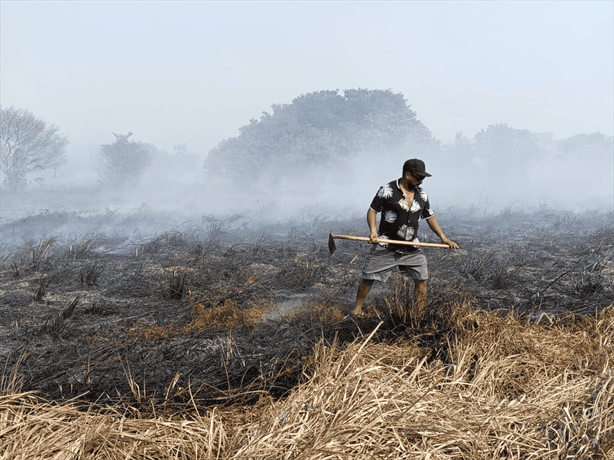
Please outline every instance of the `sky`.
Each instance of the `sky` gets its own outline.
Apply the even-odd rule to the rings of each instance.
[[[186,144],[188,151],[203,154],[226,138],[239,135],[239,128],[277,104],[291,103],[294,98],[312,91],[356,88],[387,89],[403,94],[421,121],[444,143],[452,142],[457,131],[469,137],[491,124],[506,123],[515,128],[553,134],[556,140],[580,133],[613,134],[614,1],[483,2],[473,1],[320,2],[84,1],[4,1],[0,2],[1,24],[1,78],[0,101],[3,107],[23,108],[56,127],[74,144],[111,144],[115,139],[112,133],[134,132],[134,138],[170,152],[175,144]]]

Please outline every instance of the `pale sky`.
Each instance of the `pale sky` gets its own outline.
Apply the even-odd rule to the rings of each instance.
[[[190,151],[205,152],[225,138],[238,135],[238,130],[275,104],[290,103],[294,98],[311,91],[355,88],[388,89],[404,95],[421,121],[442,141],[451,142],[458,131],[470,137],[490,124],[506,123],[518,129],[551,133],[558,139],[581,133],[613,134],[614,1],[486,2],[285,2],[45,1],[0,1],[1,25],[1,102],[4,108],[12,106],[28,110],[59,129],[73,143],[112,143],[115,133],[133,132],[136,140],[148,142],[170,152],[174,144],[185,143]]]

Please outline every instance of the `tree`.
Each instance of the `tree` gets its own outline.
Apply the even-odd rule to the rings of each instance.
[[[16,191],[25,186],[27,174],[35,171],[56,168],[66,161],[65,154],[65,146],[69,143],[62,135],[58,134],[58,128],[53,125],[47,127],[44,121],[36,118],[28,111],[11,107],[7,110],[0,109],[0,171],[5,177],[4,182],[9,191]]]
[[[446,145],[441,149],[441,156],[445,163],[459,173],[465,174],[474,169],[476,165],[473,164],[475,149],[475,144],[474,140],[467,137],[461,132],[456,132],[454,142]]]
[[[538,158],[541,151],[538,139],[536,135],[527,130],[518,130],[504,123],[488,126],[486,130],[482,130],[474,135],[475,151],[477,155],[474,162],[483,167],[486,171],[495,175],[511,175],[524,171],[528,168],[529,162]]]
[[[204,165],[210,176],[246,178],[254,179],[270,172],[270,165],[283,165],[284,175],[333,166],[340,170],[351,159],[366,151],[376,151],[383,156],[388,152],[399,148],[408,142],[431,144],[436,142],[430,132],[416,117],[402,94],[396,94],[389,90],[350,89],[340,94],[336,91],[320,91],[302,95],[294,99],[291,104],[272,104],[272,113],[263,112],[259,120],[251,119],[250,124],[239,128],[239,136],[224,140],[210,151]]]
[[[576,156],[580,158],[592,157],[599,158],[603,156],[607,157],[611,156],[612,148],[612,138],[598,132],[590,134],[578,134],[563,140],[555,141],[561,155],[571,157]]]
[[[614,140],[612,136],[606,136],[599,132],[589,134],[578,134],[562,140],[555,141],[559,153],[557,159],[566,165],[568,174],[591,178],[593,185],[598,182],[612,186],[612,174],[614,163]]]
[[[116,188],[122,188],[129,185],[134,185],[139,182],[146,168],[151,165],[153,157],[151,150],[147,145],[140,142],[130,141],[129,138],[133,133],[129,132],[127,135],[113,133],[116,139],[115,143],[101,145],[99,152],[100,164],[98,171],[101,177],[101,182],[106,186]]]
[[[182,156],[187,155],[187,145],[184,143],[180,144],[177,144],[173,146],[173,150],[174,150],[176,155],[178,156]]]

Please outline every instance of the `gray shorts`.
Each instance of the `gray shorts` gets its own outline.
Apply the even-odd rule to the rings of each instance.
[[[428,278],[427,262],[426,258],[420,249],[408,254],[402,254],[375,243],[365,259],[362,271],[362,278],[368,280],[381,281],[385,281],[396,266],[406,280],[426,281]]]

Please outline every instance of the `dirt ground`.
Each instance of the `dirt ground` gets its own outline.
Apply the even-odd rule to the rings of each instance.
[[[331,256],[327,246],[328,232],[366,236],[364,216],[332,220],[318,216],[259,228],[238,216],[227,218],[203,216],[200,222],[135,239],[132,234],[109,231],[115,218],[126,228],[146,227],[148,221],[164,222],[163,216],[143,215],[120,216],[80,215],[59,212],[38,215],[3,224],[3,234],[23,235],[19,244],[4,244],[0,268],[0,365],[3,369],[2,386],[17,385],[24,391],[36,391],[47,398],[60,401],[77,397],[90,401],[113,404],[125,399],[131,408],[156,402],[156,407],[172,408],[190,399],[204,405],[219,404],[264,392],[280,398],[300,381],[303,367],[318,340],[348,342],[367,333],[381,318],[388,319],[381,331],[381,340],[404,334],[424,333],[423,346],[436,352],[441,335],[419,330],[422,325],[391,321],[387,309],[394,298],[413,308],[411,290],[396,273],[367,297],[367,318],[345,318],[352,307],[363,258],[369,248],[367,244],[337,240],[337,251]],[[608,214],[581,215],[544,210],[531,214],[509,210],[483,217],[471,211],[437,214],[443,230],[462,247],[459,251],[425,249],[430,271],[428,310],[442,309],[448,299],[470,297],[475,308],[519,312],[535,322],[567,312],[590,315],[612,304],[614,297],[614,222]],[[437,242],[434,235],[423,227],[421,241]]]

